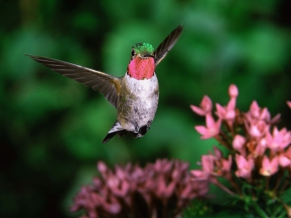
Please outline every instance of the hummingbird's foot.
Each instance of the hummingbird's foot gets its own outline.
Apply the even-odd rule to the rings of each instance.
[[[134,133],[132,132],[133,137],[136,138],[142,137],[143,136],[139,133]]]
[[[138,122],[136,121],[132,121],[132,125],[133,124],[135,129],[134,130],[132,133],[135,138],[142,137],[143,137],[150,128],[152,121],[153,120],[149,120],[146,125],[139,127]]]
[[[152,120],[149,120],[147,124],[147,130],[149,130],[152,122]]]
[[[146,124],[145,126],[143,126],[139,129],[139,133],[140,137],[146,134],[146,133],[148,129],[147,125]]]
[[[139,133],[140,137],[146,134],[146,133],[150,128],[152,121],[153,120],[149,120],[147,124],[148,125],[143,126],[139,129]]]

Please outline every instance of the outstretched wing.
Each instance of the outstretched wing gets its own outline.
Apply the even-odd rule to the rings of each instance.
[[[74,64],[54,59],[44,57],[25,54],[36,61],[39,62],[55,71],[67,77],[75,80],[87,86],[92,88],[94,90],[98,91],[105,96],[105,97],[113,106],[117,107],[118,97],[120,90],[120,79],[116,77],[107,74]]]
[[[175,44],[180,36],[182,32],[184,26],[180,25],[170,33],[158,47],[155,51],[154,54],[155,61],[156,67],[161,61],[167,54]]]

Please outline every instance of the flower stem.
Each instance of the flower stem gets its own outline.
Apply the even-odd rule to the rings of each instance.
[[[260,215],[260,217],[264,218],[268,218],[269,217],[262,209],[257,203],[258,202],[253,201],[253,206],[258,214]]]
[[[230,181],[229,179],[230,184],[234,187],[239,195],[242,195],[242,193],[239,187],[235,182],[232,177]]]
[[[231,150],[231,148],[227,141],[228,141],[228,139],[224,132],[221,130],[220,129],[220,133],[217,135],[213,137],[222,145],[228,149]]]
[[[216,181],[214,184],[216,185],[224,191],[229,194],[233,196],[236,194],[230,190],[222,184],[217,180]]]
[[[278,199],[283,205],[285,209],[288,216],[289,217],[291,217],[291,207],[286,204],[282,199],[278,198]]]
[[[272,191],[275,193],[279,187],[282,183],[282,179],[284,176],[284,172],[281,170],[280,170],[278,175],[277,178],[275,185]]]

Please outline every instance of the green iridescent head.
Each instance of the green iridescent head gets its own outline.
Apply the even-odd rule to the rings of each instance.
[[[153,46],[151,44],[145,43],[136,43],[132,48],[132,57],[133,57],[139,54],[142,57],[153,56],[154,50]]]

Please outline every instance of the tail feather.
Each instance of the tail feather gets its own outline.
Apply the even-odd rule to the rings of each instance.
[[[117,120],[115,123],[109,131],[105,138],[103,139],[103,143],[106,143],[107,142],[118,133],[118,134],[122,136],[123,135],[125,130],[123,128]]]
[[[111,138],[117,134],[117,132],[112,132],[114,133],[108,133],[104,139],[103,140],[103,144],[107,143]]]
[[[115,122],[115,123],[109,131],[105,138],[103,139],[103,143],[106,143],[113,137],[117,134],[122,137],[123,136],[128,134],[129,133],[134,137],[136,138],[143,137],[147,132],[150,128],[151,122],[153,121],[149,121],[147,125],[143,126],[140,128],[139,128],[138,132],[130,132],[124,129],[118,121]]]

